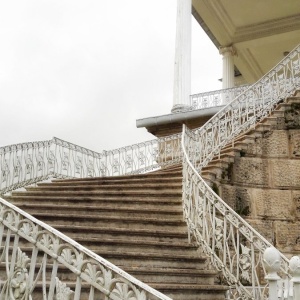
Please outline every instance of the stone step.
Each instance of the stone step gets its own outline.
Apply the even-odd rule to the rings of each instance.
[[[218,285],[198,284],[187,284],[167,283],[163,283],[150,282],[148,285],[158,290],[167,296],[174,300],[225,300],[224,293],[226,292],[227,288]],[[42,283],[38,280],[36,288],[33,295],[33,300],[43,300]],[[89,286],[84,282],[82,282],[80,300],[89,300]],[[75,284],[76,283],[64,280],[65,281],[61,281],[66,284],[72,291],[75,291]],[[103,299],[103,294],[99,294],[96,290],[94,297],[94,299]],[[149,300],[155,300],[150,296]]]
[[[152,287],[156,289],[170,297],[171,299],[176,300],[224,300],[225,298],[224,294],[228,289],[228,287],[217,285],[213,285],[185,284],[187,285],[181,284],[167,284],[147,283]]]
[[[29,213],[40,212],[48,212],[54,214],[66,211],[74,213],[79,212],[83,215],[90,214],[92,213],[101,216],[109,215],[128,216],[133,216],[137,215],[142,216],[153,216],[162,217],[183,216],[182,210],[178,207],[174,208],[166,207],[154,207],[145,209],[144,205],[128,206],[113,206],[109,203],[105,205],[94,205],[78,204],[71,207],[68,204],[66,205],[59,203],[55,206],[51,203],[39,203],[37,208],[37,203],[24,203],[20,202],[17,206],[25,211],[28,211]]]
[[[51,184],[40,186],[34,187],[32,186],[26,187],[26,190],[30,192],[33,191],[39,191],[43,192],[54,191],[61,191],[65,192],[72,191],[102,191],[103,189],[106,191],[112,190],[115,191],[141,191],[139,190],[147,191],[151,191],[154,189],[157,191],[165,190],[164,191],[174,190],[181,191],[182,186],[181,182],[177,184],[169,182],[167,185],[167,190],[165,184],[156,183],[152,183],[142,184],[143,183],[132,184],[127,182],[121,185],[108,185],[110,184],[102,185],[86,185],[82,184],[78,185],[66,185],[68,186],[60,185],[49,185]]]
[[[74,239],[77,235],[78,237],[78,232],[86,237],[97,238],[111,238],[122,239],[127,238],[138,239],[142,239],[145,241],[161,242],[159,241],[168,242],[181,242],[188,243],[188,234],[186,228],[181,228],[181,229],[177,227],[172,230],[166,230],[162,229],[150,230],[146,228],[139,228],[131,229],[129,232],[127,228],[119,228],[95,227],[91,227],[83,225],[73,226],[75,225],[55,225],[54,223],[53,227]]]
[[[127,217],[125,216],[121,218],[118,216],[100,216],[96,214],[88,213],[84,215],[76,213],[68,213],[66,214],[62,212],[54,214],[50,212],[32,212],[32,216],[44,222],[51,224],[55,223],[65,225],[80,225],[84,222],[85,225],[94,226],[110,227],[111,226],[116,227],[135,228],[141,226],[146,226],[150,229],[158,229],[162,227],[166,230],[171,229],[175,226],[181,228],[185,228],[186,224],[180,219],[176,218],[157,218],[133,216]]]
[[[182,214],[182,169],[180,165],[173,168],[167,168],[157,172],[139,175],[102,178],[70,179],[54,180],[53,183],[41,183],[34,187],[29,187],[27,191],[14,192],[5,198],[42,221],[57,229],[87,248],[106,259],[135,277],[158,288],[175,299],[209,299],[224,300],[224,288],[213,284],[218,273],[208,268],[207,258],[203,256],[198,248],[188,243],[187,227]],[[64,282],[68,282],[75,276],[66,272],[62,274]],[[24,244],[25,248],[30,252],[29,244]],[[80,299],[89,299],[83,294]],[[233,157],[225,153],[224,157]],[[74,287],[74,282],[68,286]]]
[[[156,252],[154,253],[146,251],[144,252],[134,252],[111,251],[100,250],[91,248],[92,251],[106,259],[116,265],[123,269],[129,266],[137,268],[138,267],[148,267],[175,268],[188,269],[201,268],[205,268],[207,258],[199,255],[201,254],[196,252],[192,255],[185,255],[181,253],[162,253]]]
[[[296,96],[291,96],[286,99],[285,102],[285,103],[290,104],[300,104],[300,96],[298,96],[294,95]]]
[[[175,299],[183,299],[179,297],[182,292],[187,293],[187,297],[192,297],[191,291],[195,291],[194,298],[189,298],[184,297],[184,299],[224,299],[219,297],[218,294],[226,290],[213,284],[213,277],[217,275],[217,272],[210,270],[193,269],[171,268],[163,268],[159,267],[155,268],[151,267],[141,267],[137,268],[133,267],[128,267],[123,270],[141,281]],[[59,277],[60,281],[66,284],[71,290],[75,291],[76,274],[71,273],[65,266],[59,265]],[[89,292],[90,286],[83,281],[81,285],[81,290],[80,299],[89,299]],[[33,299],[43,299],[42,294],[42,282],[38,281],[34,292]],[[204,298],[208,291],[209,296],[212,296],[212,288],[207,287],[209,286],[213,287],[216,292],[214,296],[218,298]],[[48,280],[53,266],[48,264],[45,270],[48,270],[46,280]],[[0,271],[6,272],[4,263],[0,263]],[[36,265],[37,270],[42,266],[39,262]],[[99,293],[97,297],[101,297]]]
[[[266,124],[266,123],[261,122],[259,123],[255,126],[255,132],[257,133],[269,131],[271,130],[271,126],[270,124]]]
[[[167,179],[182,177],[182,171],[181,169],[174,171],[169,171],[166,169],[164,170],[142,174],[130,175],[115,176],[103,177],[93,177],[85,178],[63,179],[55,179],[51,180],[55,183],[60,182],[74,183],[75,182],[85,181],[83,182],[90,181],[97,181],[101,180],[112,181],[122,181],[138,179],[138,180],[145,179],[150,180],[154,178],[158,179],[169,178]]]
[[[121,197],[125,196],[136,197],[154,198],[161,197],[170,197],[168,198],[177,197],[181,197],[181,191],[169,189],[158,191],[154,189],[148,190],[140,190],[118,191],[114,190],[108,191],[101,189],[102,190],[90,191],[46,191],[37,190],[25,191],[16,191],[12,192],[12,196],[16,195],[19,196],[27,196],[25,195],[32,196],[60,196],[58,197],[65,196],[83,196],[87,197],[94,196],[117,196]]]
[[[181,185],[182,181],[182,175],[177,177],[171,177],[173,178],[165,177],[161,178],[157,177],[152,177],[151,180],[147,178],[133,178],[128,181],[128,178],[124,179],[116,179],[112,180],[107,178],[92,178],[95,180],[88,180],[91,178],[78,179],[74,179],[66,181],[52,180],[52,182],[45,182],[37,183],[37,186],[41,187],[48,186],[64,186],[64,187],[80,185],[89,186],[99,185],[103,186],[108,185],[116,185],[120,186],[130,184],[144,184],[146,185],[150,183],[151,185],[156,184],[164,185],[170,183],[174,184],[176,183]]]
[[[49,196],[31,196],[25,195],[23,196],[15,195],[13,196],[5,196],[5,200],[9,201],[17,206],[24,205],[32,203],[33,205],[37,206],[37,203],[49,204],[54,205],[81,205],[83,204],[88,207],[95,205],[101,209],[103,207],[121,207],[125,205],[130,208],[133,208],[142,206],[146,209],[157,208],[158,206],[162,208],[169,208],[180,207],[182,200],[175,197],[154,197],[145,199],[145,197],[140,198],[136,197],[96,197],[87,197],[83,196],[79,197],[65,197],[55,196],[57,197]]]
[[[138,239],[134,240],[128,237],[127,239],[106,238],[102,237],[101,238],[83,237],[85,236],[80,237],[76,236],[76,241],[82,245],[88,248],[92,248],[96,251],[114,251],[116,250],[124,252],[136,252],[138,253],[148,251],[146,252],[165,254],[174,254],[195,255],[196,247],[191,245],[187,243],[182,242],[178,242],[172,241],[172,244],[168,241],[151,241]],[[72,239],[75,236],[69,235]]]
[[[180,282],[182,284],[214,284],[214,277],[219,273],[213,270],[192,269],[170,268],[150,268],[152,267],[142,268],[144,267],[138,268],[128,267],[123,270],[133,276],[146,283],[150,283],[150,285],[156,283],[160,284],[161,283],[176,283]]]
[[[203,285],[214,284],[214,277],[219,273],[213,270],[199,269],[196,268],[192,269],[172,268],[150,267],[125,267],[123,270],[132,276],[145,283],[158,284],[164,283],[165,284],[173,284],[179,282],[183,285],[189,285],[194,284]],[[64,266],[60,264],[59,267],[59,277],[62,282],[70,281],[71,280],[76,281],[76,274],[72,273],[69,269]],[[48,276],[46,278],[49,282],[53,265],[48,263],[46,267],[47,272]],[[41,267],[41,261],[36,264],[36,274]],[[0,262],[0,270],[5,270],[5,264]]]

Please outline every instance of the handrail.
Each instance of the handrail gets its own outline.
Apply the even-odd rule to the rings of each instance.
[[[56,138],[47,141],[19,144],[0,148],[0,193],[5,193],[19,187],[52,177],[82,177],[109,176],[142,173],[183,161],[183,208],[190,239],[194,239],[210,257],[212,264],[222,272],[229,285],[235,289],[237,298],[263,300],[263,278],[265,271],[262,262],[263,252],[270,244],[215,194],[199,174],[200,170],[219,154],[222,148],[240,134],[245,132],[270,113],[279,102],[293,93],[300,85],[300,46],[298,46],[273,69],[255,84],[248,88],[220,111],[202,127],[191,131],[184,126],[181,146],[180,139],[181,135],[177,134],[109,151],[96,152]],[[28,299],[40,280],[45,293],[52,299],[54,292],[61,293],[58,298],[74,292],[56,277],[59,262],[74,274],[75,299],[79,299],[83,280],[87,284],[91,300],[97,291],[103,293],[110,299],[122,299],[124,293],[132,295],[132,299],[146,299],[146,295],[153,293],[157,299],[169,299],[144,285],[112,265],[108,265],[98,256],[46,225],[38,221],[0,198],[0,261],[5,262],[7,279],[1,290],[0,299],[6,299],[8,294],[17,291],[27,293]],[[20,241],[26,242],[34,246],[30,259],[22,249],[23,245]],[[288,260],[281,254],[283,262],[281,272],[286,276],[288,268]],[[53,275],[48,284],[45,276],[50,260]],[[30,288],[23,288],[24,279]],[[39,262],[39,251],[43,253]],[[36,275],[36,266],[40,266]]]
[[[202,168],[206,166],[215,156],[220,154],[221,149],[241,133],[245,132],[269,114],[280,101],[289,96],[300,86],[300,44],[295,49],[259,81],[245,91],[217,113],[203,127],[190,131],[183,125],[182,145],[183,153],[183,195],[184,215],[187,222],[190,238],[194,238],[196,242],[210,257],[212,264],[221,271],[228,284],[234,288],[239,299],[264,299],[264,278],[265,270],[262,262],[263,252],[271,244],[266,240],[227,205],[205,182],[199,174]],[[288,259],[281,254],[283,262],[281,270],[285,276],[288,272]]]
[[[43,299],[69,299],[70,295],[75,299],[102,299],[105,294],[105,299],[119,300],[123,299],[142,300],[151,299],[171,300],[171,299],[138,280],[104,259],[48,225],[38,220],[1,198],[0,199],[0,261],[6,272],[2,271],[0,277],[0,299],[35,299],[34,293],[43,294]],[[68,286],[58,272],[63,270],[63,274],[73,274],[73,282],[69,275]],[[46,277],[46,272],[50,273],[52,277]]]
[[[219,106],[223,106],[227,105],[231,101],[251,86],[249,85],[243,85],[235,87],[226,89],[222,89],[213,91],[206,92],[190,95],[190,106],[192,110],[201,109]]]
[[[62,140],[55,137],[51,140],[25,143],[8,146],[0,148],[0,194],[4,194],[15,189],[22,187],[53,177],[61,178],[100,177],[142,173],[180,162],[181,161],[180,134],[168,136],[108,151],[96,152],[90,150]]]
[[[193,237],[197,243],[210,258],[213,265],[222,272],[229,285],[232,287],[239,296],[243,295],[244,299],[263,299],[263,289],[259,288],[264,277],[262,274],[263,266],[263,252],[272,245],[253,228],[215,193],[207,184],[194,167],[188,157],[186,150],[193,135],[184,124],[182,141],[183,155],[183,212],[188,228],[190,241]],[[284,255],[280,254],[282,259],[282,274],[287,275],[289,261]],[[242,285],[242,281],[247,282],[247,286]]]

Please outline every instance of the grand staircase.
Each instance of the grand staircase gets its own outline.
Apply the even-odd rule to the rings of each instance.
[[[225,292],[228,288],[217,283],[218,272],[209,267],[207,259],[195,245],[188,243],[186,224],[183,219],[182,208],[182,166],[174,167],[142,175],[121,176],[115,177],[73,179],[69,180],[55,180],[50,183],[40,183],[35,187],[27,187],[25,191],[14,191],[11,196],[7,196],[6,200],[22,209],[38,219],[52,226],[97,254],[105,258],[125,271],[154,288],[174,299],[199,300],[215,300],[224,299]],[[64,281],[69,282],[65,275]]]
[[[268,298],[268,279],[274,281],[269,286],[277,298],[277,272],[291,284],[284,289],[292,292],[293,280],[289,281],[295,274],[292,267],[299,268],[299,257],[290,260],[273,247],[266,238],[245,221],[244,211],[238,213],[228,199],[221,199],[218,185],[230,182],[237,156],[243,162],[255,154],[259,147],[251,147],[259,136],[262,147],[267,133],[275,126],[300,127],[298,98],[288,98],[300,88],[300,44],[260,80],[233,100],[216,114],[204,125],[191,131],[184,124],[182,133],[114,150],[97,153],[56,138],[46,141],[14,145],[0,148],[0,194],[13,193],[5,199],[0,198],[0,299],[64,299],[165,300],[176,299],[211,300],[224,299],[227,287],[216,283],[226,282],[230,288],[229,295],[230,299],[262,300]],[[291,165],[298,165],[300,152],[299,137],[296,133],[290,137],[295,143],[292,150],[286,151],[295,156]],[[51,183],[40,183],[23,191],[12,191],[52,177],[76,177],[81,179],[65,179],[55,180]],[[123,175],[148,172],[160,167],[161,171],[140,175]],[[270,261],[264,256],[269,248],[273,254]],[[264,169],[261,173],[261,179],[267,178],[268,174]],[[283,178],[291,177],[288,170]],[[249,171],[247,166],[241,170]]]

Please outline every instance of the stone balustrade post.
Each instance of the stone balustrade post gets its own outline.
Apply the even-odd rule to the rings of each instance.
[[[292,257],[289,263],[290,273],[292,277],[291,281],[293,284],[294,285],[293,290],[293,300],[300,300],[300,258],[297,256],[293,256],[295,257]]]
[[[263,257],[263,260],[264,264],[267,274],[265,278],[269,283],[269,300],[278,300],[278,296],[277,283],[280,278],[277,273],[280,269],[280,260],[281,260],[279,251],[275,248],[274,247],[270,247],[265,250]]]

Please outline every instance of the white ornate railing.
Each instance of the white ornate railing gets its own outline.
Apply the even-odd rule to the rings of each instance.
[[[141,300],[152,299],[171,300],[170,298],[144,284],[99,256],[47,225],[37,220],[11,204],[0,198],[0,300],[41,299],[49,300],[56,299],[66,300],[71,299],[109,299],[120,300],[124,299]],[[68,282],[64,282],[64,278],[68,278]]]
[[[300,87],[300,45],[268,74],[233,100],[201,128],[191,131],[184,127],[182,138],[182,149],[180,143],[180,135],[174,135],[114,150],[98,153],[55,138],[48,141],[21,144],[0,148],[0,193],[5,193],[14,189],[52,177],[83,177],[110,176],[145,172],[181,162],[183,153],[183,209],[189,232],[190,239],[194,239],[210,257],[213,265],[220,270],[231,287],[235,299],[263,299],[266,292],[265,269],[263,263],[263,254],[269,243],[216,195],[200,176],[198,172],[220,153],[221,149],[238,135],[248,130],[272,111],[276,104]],[[0,198],[0,258],[6,274],[0,273],[1,286],[0,299],[33,299],[32,294],[40,289],[47,299],[52,299],[56,293],[56,299],[81,298],[81,291],[88,294],[89,299],[95,299],[97,294],[104,294],[107,299],[169,299],[146,286],[50,227],[36,220]],[[58,271],[73,273],[74,280],[66,286]],[[282,276],[288,276],[288,260],[281,255],[283,262],[280,271]],[[48,270],[52,273],[50,278]]]
[[[251,86],[249,85],[243,85],[241,86],[235,87],[227,89],[224,89],[206,92],[202,93],[194,94],[190,96],[190,105],[191,109],[201,109],[219,106],[224,106],[231,102],[232,100],[238,96],[243,92]]]
[[[215,156],[219,155],[222,148],[240,134],[247,131],[259,121],[269,114],[280,101],[289,96],[300,86],[300,46],[298,46],[273,69],[260,80],[236,98],[208,121],[203,127],[190,131],[184,125],[182,145],[184,154],[183,159],[183,203],[184,215],[188,225],[189,233],[210,257],[212,264],[222,272],[225,279],[236,292],[236,299],[264,299],[264,281],[265,271],[262,258],[264,250],[271,245],[237,214],[210,188],[199,174],[200,170],[210,162]],[[281,271],[284,277],[288,272],[288,260],[282,255],[282,262]]]
[[[181,135],[177,134],[113,150],[98,153],[57,138],[51,140],[13,145],[0,148],[0,194],[53,177],[92,177],[113,176],[146,172],[181,161],[181,145],[180,143]]]

